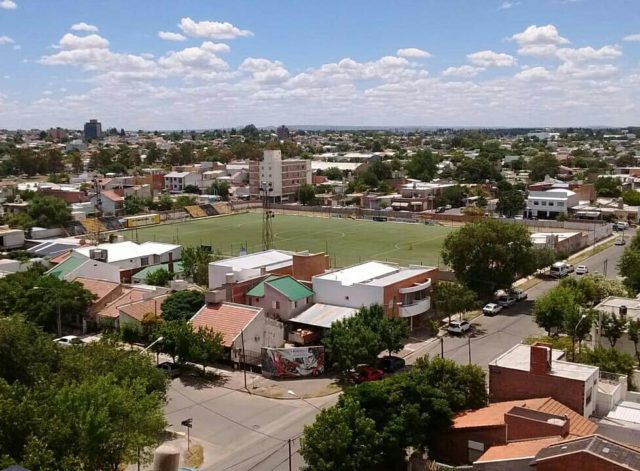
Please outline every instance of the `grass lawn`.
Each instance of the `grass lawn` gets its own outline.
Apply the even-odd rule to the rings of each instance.
[[[324,218],[305,216],[277,215],[273,220],[274,243],[275,248],[294,251],[326,252],[332,257],[333,265],[338,267],[351,265],[361,261],[372,260],[388,261],[406,265],[411,264],[440,265],[440,249],[445,237],[454,229],[450,227],[432,226],[416,223],[377,222],[370,221],[334,218]],[[262,216],[258,213],[246,213],[235,215],[154,226],[123,231],[126,240],[177,243],[187,246],[208,245],[228,256],[237,256],[242,246],[247,246],[249,253],[261,250]]]

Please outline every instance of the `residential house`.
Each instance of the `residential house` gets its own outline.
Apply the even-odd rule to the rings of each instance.
[[[57,260],[55,266],[50,269],[46,274],[57,277],[58,279],[70,281],[83,277],[112,282],[116,283],[120,283],[120,271],[118,267],[98,260],[92,259],[76,252],[70,252],[61,260]]]
[[[149,316],[153,319],[157,319],[162,317],[162,303],[168,298],[169,294],[162,294],[160,295],[136,301],[126,304],[119,305],[117,308],[119,314],[117,324],[120,327],[126,324],[132,324],[140,327],[146,320],[149,320]]]
[[[411,329],[423,324],[426,319],[426,314],[431,307],[430,295],[432,284],[437,278],[438,272],[437,268],[413,265],[408,267],[403,267],[393,264],[373,261],[360,264],[317,275],[312,278],[313,288],[316,302],[336,306],[343,306],[357,309],[377,303],[384,307],[386,315],[399,317],[408,319]]]
[[[205,328],[221,333],[223,337],[223,345],[234,363],[238,364],[242,362],[254,365],[259,365],[261,361],[261,347],[282,347],[284,342],[284,331],[283,326],[280,322],[267,318],[262,308],[221,301],[208,303],[204,306],[192,317],[190,321],[194,329]]]
[[[453,418],[453,425],[440,437],[435,453],[438,459],[448,464],[456,465],[469,464],[479,459],[486,452],[496,445],[505,445],[509,443],[546,438],[553,438],[557,441],[562,439],[585,436],[596,432],[597,425],[551,397],[543,397],[524,400],[507,401],[492,403],[485,407],[475,410],[460,413]]]
[[[594,323],[591,334],[592,347],[602,346],[608,348],[612,347],[602,328],[602,319],[604,314],[614,315],[619,316],[628,320],[636,320],[640,319],[640,300],[634,298],[630,298],[614,296],[609,296],[597,305],[594,309],[599,315],[599,322]],[[635,358],[636,356],[636,346],[633,341],[629,338],[628,332],[624,331],[613,347],[620,351],[628,354]]]
[[[8,250],[22,248],[25,242],[25,235],[24,230],[20,229],[12,229],[7,226],[0,226],[0,250]]]
[[[209,277],[209,289],[217,289],[228,283],[238,283],[271,273],[280,273],[285,274],[289,273],[293,264],[293,253],[272,249],[269,250],[227,259],[216,261],[209,263],[208,273]]]
[[[119,216],[123,214],[124,210],[124,197],[111,190],[104,190],[99,194],[94,194],[89,198],[96,208],[100,210],[104,216]]]
[[[194,172],[184,171],[182,172],[174,171],[164,175],[164,188],[171,193],[182,193],[187,186],[194,186],[199,187],[202,179],[201,174]]]
[[[587,418],[595,412],[599,378],[599,367],[581,364],[560,360],[564,355],[563,351],[552,349],[549,344],[537,343],[532,345],[518,344],[489,363],[489,385],[491,402],[527,399],[550,396]]]
[[[267,316],[285,321],[289,320],[307,308],[313,301],[313,292],[308,288],[290,276],[286,275],[282,276],[270,275],[246,293],[247,304],[249,305],[263,308]]]

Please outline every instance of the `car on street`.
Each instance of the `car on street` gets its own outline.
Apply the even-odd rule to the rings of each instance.
[[[513,297],[518,301],[527,300],[528,296],[527,292],[521,289],[515,288],[509,290],[509,295]]]
[[[494,303],[489,303],[484,306],[482,311],[485,315],[490,316],[494,315],[498,313],[502,310],[502,306],[498,304]]]
[[[379,364],[380,368],[386,373],[392,373],[400,370],[405,367],[405,359],[395,356],[386,356],[380,359]]]
[[[364,366],[357,369],[355,376],[355,381],[358,383],[381,380],[384,376],[384,371],[381,369],[368,366]]]
[[[623,246],[627,243],[626,242],[624,238],[618,238],[617,240],[616,238],[615,245],[618,246]]]
[[[178,364],[172,362],[166,361],[156,365],[156,367],[167,374],[170,378],[174,378],[179,376],[182,373]]]
[[[467,320],[463,320],[461,321],[451,321],[447,328],[448,333],[456,335],[462,334],[470,330],[471,326]]]
[[[566,263],[566,267],[567,273],[573,273],[575,271],[575,267],[571,264]]]
[[[511,306],[515,304],[517,300],[515,297],[510,295],[509,296],[504,296],[498,297],[497,304],[504,308],[510,307]]]
[[[575,271],[576,275],[581,275],[586,274],[589,272],[588,268],[584,265],[578,265]]]
[[[54,339],[54,342],[62,346],[68,346],[83,345],[84,341],[79,337],[74,335],[67,335],[69,336],[65,336],[58,338]]]

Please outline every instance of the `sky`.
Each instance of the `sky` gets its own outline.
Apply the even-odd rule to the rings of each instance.
[[[98,118],[105,127],[154,130],[236,127],[252,123],[258,126],[295,125],[338,126],[499,126],[512,127],[640,125],[640,0],[108,0],[0,0],[0,129],[64,127],[78,129],[90,118]]]

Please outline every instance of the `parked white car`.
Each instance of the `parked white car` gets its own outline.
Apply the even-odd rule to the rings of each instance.
[[[526,300],[528,298],[528,294],[527,292],[517,288],[512,288],[514,289],[509,290],[509,295],[512,296],[518,301]]]
[[[62,346],[80,345],[84,345],[84,341],[79,337],[74,335],[67,335],[69,336],[65,336],[58,338],[54,339],[54,342]]]
[[[502,306],[498,304],[494,303],[489,303],[483,307],[483,313],[488,316],[490,316],[494,315],[498,313],[502,310]]]
[[[501,307],[506,308],[511,306],[515,304],[517,300],[514,296],[509,295],[507,296],[502,296],[498,298],[497,302]]]
[[[589,272],[588,268],[584,265],[578,265],[575,270],[576,275],[581,275],[586,274]]]
[[[447,331],[451,334],[462,334],[467,331],[470,330],[471,326],[468,321],[465,320],[461,321],[451,321],[447,327]]]

